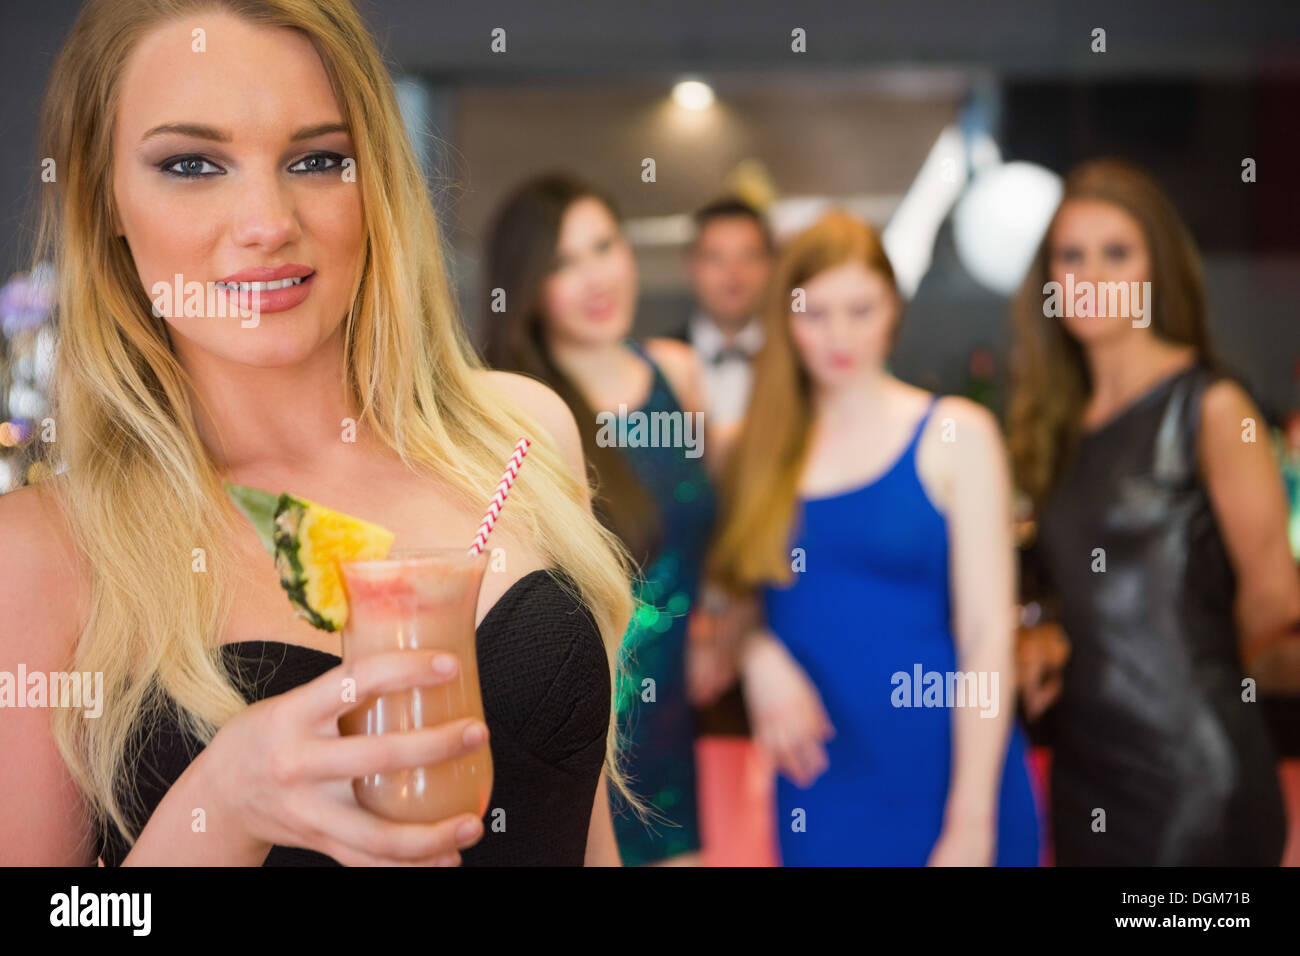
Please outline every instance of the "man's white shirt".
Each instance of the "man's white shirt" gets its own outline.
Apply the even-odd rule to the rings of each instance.
[[[763,330],[757,317],[751,319],[727,347],[724,334],[710,317],[697,310],[688,322],[688,336],[700,362],[703,378],[706,421],[710,426],[726,427],[738,424],[744,416],[752,383],[752,360],[763,344]]]

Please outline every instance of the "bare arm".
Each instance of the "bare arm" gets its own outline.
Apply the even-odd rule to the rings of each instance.
[[[1300,578],[1287,541],[1287,507],[1277,464],[1260,414],[1247,394],[1232,381],[1219,381],[1206,390],[1202,405],[1202,422],[1198,438],[1198,454],[1210,499],[1238,582],[1237,607],[1242,661],[1247,672],[1256,677],[1261,688],[1300,691],[1300,637],[1285,637],[1290,627],[1300,620]],[[1243,441],[1244,420],[1256,421],[1257,441]]]
[[[1009,477],[1002,441],[994,419],[987,411],[963,399],[943,399],[934,417],[952,417],[955,425],[955,441],[946,445],[951,578],[954,635],[960,672],[975,673],[990,692],[988,701],[967,702],[953,712],[953,768],[945,815],[945,827],[969,824],[995,829],[1002,766],[1013,713],[1015,678],[1013,655],[1015,576]]]
[[[562,399],[548,387],[527,378],[509,373],[493,372],[494,380],[505,392],[535,415],[551,434],[562,456],[583,485],[586,504],[590,512],[590,493],[584,477],[586,473],[580,435],[574,416]],[[589,825],[585,864],[589,866],[621,866],[610,810],[606,774],[601,772]]]
[[[234,816],[224,809],[214,797],[217,791],[215,783],[207,777],[209,751],[204,750],[185,770],[163,797],[126,857],[122,860],[122,866],[259,866],[264,862],[272,847],[271,843],[256,840],[243,833]],[[202,826],[196,829],[196,820],[201,820]]]
[[[588,866],[623,866],[619,853],[610,810],[606,776],[602,771],[597,789],[590,823],[584,864]]]
[[[597,788],[590,822],[585,859],[585,866],[622,866],[610,810],[606,774],[602,770]],[[576,475],[581,476],[585,474],[584,459],[576,420],[566,406],[555,396],[560,405],[551,408],[554,430],[562,452]],[[584,480],[587,507],[590,512],[590,500],[589,491]]]
[[[0,496],[0,528],[4,528],[0,550],[0,671],[16,676],[21,666],[29,673],[70,670],[72,652],[81,624],[77,575],[71,571],[66,541],[58,529],[54,506],[40,485]],[[5,707],[0,710],[0,845],[0,865],[95,865],[91,820],[86,803],[68,771],[52,735],[50,707]],[[15,685],[15,693],[26,694],[26,688]]]

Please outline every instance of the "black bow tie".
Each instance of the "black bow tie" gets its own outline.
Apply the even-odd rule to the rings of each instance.
[[[738,346],[730,345],[721,348],[713,354],[709,361],[711,365],[716,366],[732,359],[736,359],[748,362],[751,357],[748,351]]]

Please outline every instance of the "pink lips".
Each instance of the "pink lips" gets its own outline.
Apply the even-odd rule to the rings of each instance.
[[[257,267],[245,269],[219,280],[224,283],[236,283],[269,282],[291,278],[303,278],[299,283],[279,289],[257,291],[237,289],[225,290],[231,302],[244,312],[255,311],[261,314],[287,311],[302,303],[309,295],[313,286],[315,273],[311,268],[296,264],[289,264],[278,267]]]
[[[612,316],[615,308],[615,302],[613,297],[596,300],[594,303],[588,305],[586,309],[586,314],[588,318],[595,320],[603,320]]]
[[[279,267],[252,267],[221,278],[215,281],[226,283],[241,282],[266,282],[290,278],[306,277],[312,274],[314,270],[303,265],[295,264],[287,264]]]

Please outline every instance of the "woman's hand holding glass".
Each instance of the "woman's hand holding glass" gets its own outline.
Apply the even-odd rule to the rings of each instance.
[[[460,849],[473,845],[483,834],[482,821],[464,813],[432,824],[393,823],[357,806],[352,779],[375,773],[438,763],[459,757],[487,745],[487,727],[478,719],[453,720],[431,728],[399,733],[340,736],[338,718],[364,700],[380,693],[444,684],[454,679],[460,668],[455,656],[432,650],[403,650],[369,655],[339,666],[300,687],[254,704],[227,722],[195,762],[226,819],[236,821],[236,839],[269,851],[274,844],[318,850],[345,865],[458,865]]]

